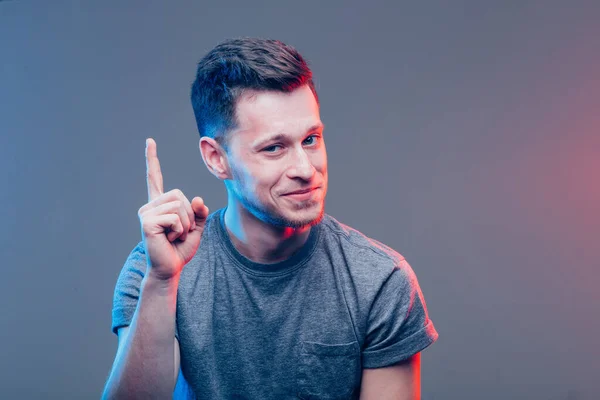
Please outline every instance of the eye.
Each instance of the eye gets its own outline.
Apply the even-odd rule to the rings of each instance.
[[[262,149],[263,152],[272,153],[276,152],[280,148],[284,146],[277,144],[275,144]],[[306,138],[304,142],[309,141],[308,145],[314,145],[320,137],[321,136],[317,134],[313,134]]]
[[[268,152],[273,152],[276,150],[274,149],[282,146],[279,145],[274,145],[267,147],[263,149],[263,151]]]
[[[317,143],[315,142],[319,139],[319,135],[315,134],[314,134],[310,136],[306,139],[304,140],[315,139],[311,141],[312,142],[307,144],[312,144]]]

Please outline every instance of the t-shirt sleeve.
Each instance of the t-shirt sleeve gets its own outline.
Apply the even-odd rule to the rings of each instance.
[[[132,319],[139,299],[141,283],[146,271],[146,257],[143,242],[139,242],[131,252],[127,258],[121,270],[114,290],[112,316],[112,330],[116,335],[119,328],[130,325]]]
[[[137,306],[140,293],[141,284],[146,272],[147,264],[147,260],[144,245],[141,240],[131,252],[127,258],[118,277],[114,292],[113,300],[112,319],[112,329],[113,333],[117,334],[119,328],[130,325]],[[177,324],[175,324],[175,336],[178,338]]]
[[[383,283],[373,302],[368,318],[367,334],[362,355],[363,355],[363,368],[378,368],[391,365],[406,359],[426,348],[437,340],[438,334],[429,318],[425,301],[414,272],[406,260],[402,259]]]

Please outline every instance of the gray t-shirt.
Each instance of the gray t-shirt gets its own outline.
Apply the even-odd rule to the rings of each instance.
[[[397,363],[424,349],[437,340],[438,334],[428,316],[425,302],[414,272],[402,255],[381,243],[339,222],[326,213],[321,223],[312,227],[306,244],[285,261],[269,265],[252,262],[235,249],[224,227],[224,208],[209,214],[199,250],[182,271],[178,289],[176,320],[176,336],[180,344],[181,368],[174,398],[221,399],[338,399],[359,398],[362,368],[378,368]],[[144,246],[141,241],[129,255],[117,281],[112,314],[112,330],[129,325],[137,304],[140,285],[146,269]]]

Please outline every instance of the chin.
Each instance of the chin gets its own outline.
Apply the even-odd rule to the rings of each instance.
[[[323,219],[324,211],[324,207],[320,206],[318,209],[304,210],[299,210],[295,212],[285,213],[289,215],[287,215],[283,218],[285,221],[285,226],[294,228],[298,228],[308,226],[313,226],[319,223]]]
[[[318,224],[323,218],[324,212],[324,208],[322,204],[310,208],[306,208],[295,210],[282,210],[276,213],[273,213],[268,216],[269,222],[273,225],[281,227],[299,228]]]

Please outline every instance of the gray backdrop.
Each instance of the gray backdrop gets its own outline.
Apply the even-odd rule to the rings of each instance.
[[[440,339],[422,354],[423,399],[600,399],[599,293],[600,185],[600,1],[295,2],[230,0],[225,2],[187,1],[0,1],[0,247],[1,261],[0,398],[51,399],[98,399],[114,357],[118,339],[110,331],[113,287],[124,260],[141,236],[137,211],[146,201],[144,138],[156,138],[166,189],[180,188],[190,198],[200,194],[213,212],[226,204],[224,185],[209,174],[201,160],[189,92],[197,61],[218,42],[233,35],[277,38],[296,47],[311,62],[321,100],[330,172],[330,185],[326,213],[403,253],[416,272]]]

